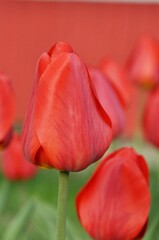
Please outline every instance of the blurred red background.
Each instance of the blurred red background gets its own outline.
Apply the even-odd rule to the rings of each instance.
[[[84,3],[32,2],[12,2],[0,3],[0,68],[9,75],[12,80],[16,97],[17,109],[16,120],[22,120],[24,116],[30,94],[32,89],[36,64],[38,59],[42,52],[46,51],[51,47],[54,42],[61,41],[66,41],[70,43],[75,51],[83,58],[86,63],[96,65],[102,56],[106,55],[112,57],[123,66],[130,52],[138,37],[144,33],[154,37],[159,40],[159,33],[158,29],[159,17],[159,5],[125,4]]]

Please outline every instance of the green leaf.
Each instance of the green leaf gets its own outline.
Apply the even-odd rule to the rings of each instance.
[[[29,201],[24,207],[22,207],[15,217],[13,219],[10,224],[8,222],[8,225],[3,237],[3,240],[15,240],[22,239],[22,238],[24,234],[25,229],[26,230],[29,225],[34,212],[35,207],[35,203],[33,201]]]
[[[5,211],[7,208],[9,199],[10,193],[12,189],[11,188],[11,183],[8,181],[3,181],[0,187],[0,213],[6,212]]]
[[[155,236],[157,235],[154,233],[158,232],[155,230],[159,230],[158,229],[159,222],[158,215],[153,221],[149,227],[148,228],[146,234],[144,238],[144,240],[148,240],[153,239],[155,240],[154,237]],[[156,239],[157,240],[158,239],[158,235]]]

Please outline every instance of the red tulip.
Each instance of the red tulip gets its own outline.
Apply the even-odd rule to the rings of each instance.
[[[82,225],[92,238],[96,240],[112,240],[116,239],[121,240],[128,240],[141,239],[145,231],[150,207],[150,196],[148,183],[149,179],[148,169],[143,157],[139,155],[131,148],[127,148],[125,147],[111,154],[103,160],[91,178],[79,193],[76,200],[76,205],[79,218]]]
[[[9,143],[11,139],[12,133],[12,126],[14,118],[15,106],[14,102],[14,98],[12,89],[11,84],[7,76],[0,72],[0,148],[2,148],[6,147]]]
[[[124,71],[116,62],[110,59],[104,58],[103,58],[99,64],[99,67],[104,74],[106,78],[107,78],[114,89],[119,99],[124,107],[125,107],[128,105],[130,98],[130,94],[131,88],[130,88],[128,80]]]
[[[6,148],[3,154],[2,169],[4,176],[10,180],[24,180],[28,179],[32,177],[36,174],[37,170],[37,168],[26,160],[22,151],[21,144],[21,139],[19,135],[15,134],[14,135],[8,147],[9,148]]]
[[[34,87],[33,93],[23,130],[23,145],[26,157],[36,165],[46,168],[55,168],[64,171],[79,171],[85,168],[92,163],[100,158],[105,152],[111,143],[112,133],[110,119],[94,95],[90,83],[90,79],[87,68],[83,62],[67,43],[62,42],[54,45],[48,53],[44,53],[41,57],[38,64],[36,81]]]
[[[159,106],[159,87],[150,93],[150,94],[147,100],[147,101],[144,112],[144,120],[143,125],[145,138],[148,140],[157,147],[159,147],[159,116],[158,112]]]
[[[109,82],[99,70],[95,68],[91,67],[90,69],[89,67],[89,71],[92,83],[96,95],[99,100],[99,101],[104,109],[108,114],[112,122],[112,126],[113,134],[114,137],[118,136],[122,131],[124,127],[125,121],[125,113],[123,108],[114,91]]]
[[[149,37],[143,36],[143,37],[139,39],[128,59],[126,66],[127,71],[130,79],[134,82],[145,88],[151,89],[152,88],[159,84],[159,44],[153,39]]]
[[[138,131],[140,131],[141,126],[140,126],[142,111],[142,104],[141,100],[143,97],[143,93],[140,88],[139,88],[135,85],[133,85],[131,89],[131,99],[128,107],[126,110],[126,122],[124,132],[123,134],[124,138],[131,139],[135,136]]]

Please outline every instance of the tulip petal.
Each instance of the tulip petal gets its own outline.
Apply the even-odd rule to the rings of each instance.
[[[48,66],[51,62],[51,58],[50,57],[47,53],[43,53],[40,58],[37,65],[37,69],[36,73],[37,79],[38,81],[42,75],[45,71]]]
[[[124,110],[115,93],[113,89],[107,80],[99,70],[92,67],[88,69],[91,77],[91,81],[93,85],[94,89],[94,91],[97,97],[104,109],[108,114],[112,122],[113,137],[114,136],[115,137],[122,132],[125,122],[125,114]]]
[[[110,59],[104,58],[103,58],[99,64],[99,67],[112,86],[118,97],[123,106],[125,107],[129,104],[130,100],[131,87],[130,87],[126,74],[122,68],[114,61]]]
[[[36,154],[40,147],[40,145],[35,129],[34,113],[35,107],[35,94],[33,90],[33,94],[31,98],[28,111],[23,125],[22,138],[23,149],[26,157],[29,161],[34,160],[35,160],[35,158]]]
[[[36,174],[37,170],[34,165],[26,161],[26,160],[22,151],[21,146],[21,140],[19,135],[15,134],[14,135],[11,142],[8,147],[5,150],[3,153],[2,170],[4,175],[10,180],[23,180],[28,179],[32,177]]]
[[[158,42],[154,39],[147,36],[142,36],[138,41],[129,57],[127,62],[126,67],[129,77],[130,78],[132,82],[134,82],[147,89],[151,89],[155,87],[159,82],[159,47]]]
[[[92,177],[77,196],[76,203],[78,215],[81,223],[93,239],[98,240],[103,240],[107,239],[112,240],[116,239],[123,240],[137,239],[147,221],[150,205],[150,195],[147,182],[141,170],[136,163],[137,157],[133,149],[123,148],[104,159]],[[144,169],[147,168],[145,163]]]
[[[4,150],[10,143],[11,140],[13,135],[13,128],[11,127],[7,133],[6,133],[4,138],[2,138],[4,139],[0,141],[0,149]]]
[[[150,93],[150,94],[147,100],[144,112],[143,121],[143,123],[144,135],[146,139],[157,147],[159,147],[159,139],[158,122],[158,118],[159,100],[159,87]]]
[[[34,117],[35,111],[36,93],[39,82],[40,77],[41,77],[51,62],[50,56],[46,53],[43,53],[38,61],[36,73],[36,78],[34,84],[33,92],[31,97],[27,114],[24,122],[22,134],[22,139],[23,147],[25,155],[28,160],[33,162],[36,165],[43,168],[50,168],[49,159],[48,159],[46,154],[41,146],[36,132],[35,123],[35,115]],[[42,167],[40,163],[41,161],[45,161]]]
[[[15,108],[14,99],[13,93],[10,81],[9,80],[5,75],[1,73],[0,76],[0,141],[3,141],[7,134],[11,128],[13,123],[14,117]]]
[[[35,109],[36,93],[40,77],[41,77],[43,73],[46,69],[48,65],[49,65],[51,61],[50,57],[47,53],[43,53],[45,54],[42,54],[38,62],[36,72],[36,76],[34,84],[34,86],[31,98],[30,99],[28,111],[23,125],[22,134],[22,141],[24,152],[26,157],[29,161],[33,161],[35,165],[39,165],[36,156],[36,154],[41,152],[41,146],[38,139],[35,126],[35,122],[34,115]]]

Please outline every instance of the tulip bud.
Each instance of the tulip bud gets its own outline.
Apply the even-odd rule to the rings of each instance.
[[[128,103],[129,105],[130,98],[131,88],[128,81],[125,71],[114,61],[110,59],[106,58],[104,58],[100,61],[99,66],[99,67],[112,86],[118,97],[120,102],[121,102],[124,107],[127,107]]]
[[[159,117],[158,113],[159,105],[159,87],[150,93],[150,94],[147,100],[145,107],[143,121],[143,125],[144,135],[146,139],[157,147],[159,148],[159,129],[158,125]]]
[[[95,68],[91,67],[89,70],[90,75],[92,84],[96,95],[104,109],[108,114],[112,122],[112,125],[113,137],[117,137],[122,131],[124,129],[125,121],[125,112],[123,107],[116,94],[114,90],[107,79],[102,73],[102,72]]]
[[[28,179],[32,177],[36,174],[37,170],[37,168],[26,160],[22,151],[21,143],[21,139],[19,135],[15,134],[14,134],[10,144],[9,145],[5,150],[3,153],[2,170],[5,177],[12,181],[20,180],[24,180]]]
[[[94,240],[112,240],[116,239],[121,240],[130,240],[141,239],[145,231],[148,219],[148,216],[150,208],[149,175],[146,163],[143,157],[139,155],[131,148],[125,147],[111,154],[104,159],[98,167],[93,175],[87,183],[79,193],[76,200],[77,213],[81,223],[85,229]]]
[[[111,142],[112,137],[111,122],[108,116],[96,98],[91,88],[90,79],[86,65],[84,63],[66,42],[61,42],[54,45],[48,53],[44,53],[40,58],[37,68],[36,80],[29,108],[23,128],[23,146],[25,154],[28,160],[37,165],[44,168],[55,168],[62,171],[79,171],[83,169],[100,158],[105,153]]]
[[[2,149],[6,147],[9,143],[11,139],[12,135],[12,126],[14,118],[15,106],[13,93],[12,89],[11,84],[7,76],[0,72],[0,148]]]
[[[128,59],[126,66],[127,71],[129,77],[131,81],[141,86],[146,89],[151,89],[156,86],[159,82],[159,46],[158,42],[153,39],[149,37],[143,36],[143,37],[139,39],[134,48]]]

